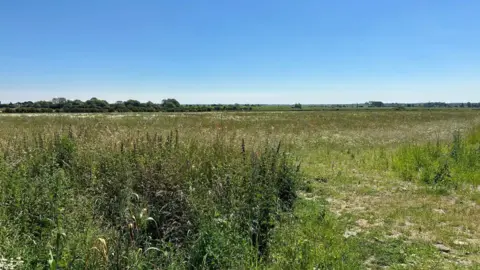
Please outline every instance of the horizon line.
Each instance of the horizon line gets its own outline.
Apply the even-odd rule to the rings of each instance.
[[[236,104],[243,105],[254,105],[271,106],[290,105],[298,103],[308,106],[320,106],[343,105],[362,105],[367,104],[370,102],[381,102],[384,104],[396,104],[400,105],[405,104],[421,104],[436,103],[455,104],[476,103],[480,103],[480,101],[448,101],[438,100],[407,102],[400,102],[384,101],[380,100],[371,100],[359,102],[335,103],[304,103],[300,102],[282,103],[251,103],[239,102],[225,103],[219,102],[197,103],[181,103],[181,100],[178,100],[181,105],[232,105]],[[138,101],[142,103],[146,103],[151,102],[155,104],[161,103],[161,100],[158,103],[151,100],[139,100],[135,99],[119,100],[115,101],[92,97],[89,99],[81,100],[83,99],[71,99],[63,97],[53,97],[49,100],[45,100],[45,99],[33,101],[31,100],[26,100],[8,101],[4,102],[0,99],[0,104],[4,105],[7,104],[13,104],[29,102],[52,102],[56,98],[64,98],[68,101],[72,101],[79,100],[83,102],[90,100],[95,98],[99,100],[106,101],[110,104],[114,104],[117,102],[124,102],[129,100],[133,100]],[[162,98],[165,99],[170,99],[168,98]]]

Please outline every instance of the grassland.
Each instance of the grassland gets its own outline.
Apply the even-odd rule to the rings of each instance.
[[[415,111],[359,110],[353,111],[215,113],[168,113],[57,115],[1,115],[0,144],[0,243],[0,257],[7,258],[12,265],[22,260],[24,269],[37,268],[184,269],[212,268],[257,269],[360,269],[364,268],[419,269],[476,269],[480,263],[480,237],[479,140],[480,110],[423,110]]]

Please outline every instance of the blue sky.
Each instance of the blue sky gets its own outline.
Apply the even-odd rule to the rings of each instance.
[[[480,0],[453,1],[439,0],[373,0],[304,1],[282,0],[140,1],[105,0],[83,1],[16,0],[0,2],[0,102],[49,99],[55,96],[84,99],[94,96],[112,101],[130,98],[157,101],[167,97],[177,98],[182,103],[353,103],[374,100],[409,102],[434,101],[480,101]]]

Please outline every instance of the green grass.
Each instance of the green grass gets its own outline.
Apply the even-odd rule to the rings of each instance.
[[[418,180],[426,184],[434,186],[443,186],[447,188],[464,183],[476,185],[480,185],[480,129],[477,129],[464,136],[459,132],[455,132],[451,142],[444,143],[439,141],[422,145],[412,145],[401,148],[397,156],[394,161],[394,166],[402,178],[406,180]]]
[[[307,200],[303,200],[297,205],[295,215],[284,220],[277,234],[272,248],[275,252],[272,255],[271,268],[276,269],[352,269],[361,267],[361,254],[358,254],[358,247],[356,243],[352,243],[353,239],[347,240],[343,237],[345,226],[328,210],[326,201]]]
[[[389,267],[393,269],[451,269],[472,267],[480,261],[480,231],[475,217],[480,214],[477,176],[478,160],[474,156],[480,134],[470,130],[480,123],[480,110],[420,110],[416,111],[372,110],[217,113],[138,113],[102,115],[87,114],[69,115],[1,115],[0,137],[0,257],[22,260],[25,268],[124,269],[354,269]],[[433,191],[421,178],[423,170],[438,174],[442,158],[448,158],[449,182],[457,183],[443,192]],[[439,242],[451,247],[452,253],[443,254],[433,246]],[[423,166],[421,170],[410,165],[417,152]],[[452,142],[453,134],[458,131],[461,139]],[[406,181],[401,176],[409,174],[414,181]]]

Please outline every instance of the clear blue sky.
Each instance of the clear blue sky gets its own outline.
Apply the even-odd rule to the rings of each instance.
[[[111,101],[131,98],[156,101],[172,96],[183,103],[295,103],[351,103],[375,100],[408,102],[427,101],[480,101],[480,0],[451,1],[441,0],[373,0],[303,1],[283,0],[141,1],[103,0],[87,1],[13,0],[0,2],[0,101],[51,99],[55,96],[85,99],[93,96]]]

